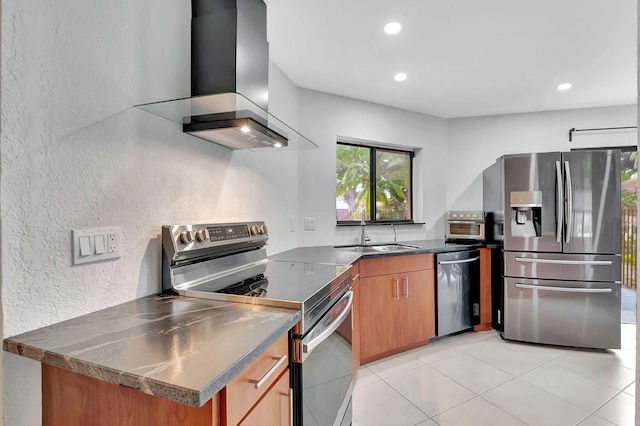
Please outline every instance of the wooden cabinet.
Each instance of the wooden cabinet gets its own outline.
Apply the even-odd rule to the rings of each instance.
[[[285,426],[290,424],[290,409],[289,370],[286,369],[272,387],[239,424],[242,426],[251,426],[280,425]]]
[[[491,256],[491,248],[480,248],[480,290],[479,294],[480,300],[480,323],[474,327],[474,331],[483,331],[490,330],[492,327],[491,286],[492,273]]]
[[[227,385],[222,391],[222,404],[223,424],[230,425],[236,425],[252,408],[271,386],[288,367],[288,336],[285,334],[232,380]]]
[[[192,425],[197,426],[215,426],[220,425],[219,393],[201,407],[197,408],[143,393],[133,389],[106,382],[42,363],[42,426],[155,426],[159,425],[170,426]]]
[[[359,306],[358,305],[360,348],[360,360],[362,364],[428,343],[431,338],[435,337],[435,306],[433,254],[419,254],[417,255],[393,256],[382,258],[364,259],[360,263]]]
[[[402,327],[401,333],[403,346],[409,346],[417,343],[421,344],[428,341],[435,336],[435,279],[433,270],[425,270],[406,273],[404,277],[400,280],[401,298],[406,305],[403,310],[401,315]]]
[[[42,363],[42,426],[158,426],[178,426],[189,425],[193,426],[278,425],[290,425],[290,404],[288,358],[288,335],[285,334],[235,378],[221,391],[201,407],[193,407],[137,391]]]
[[[352,265],[352,290],[354,294],[352,309],[352,336],[353,334],[352,343],[352,377],[355,377],[358,367],[359,369],[361,356],[360,351],[361,343],[360,332],[361,334],[360,321],[360,271],[359,262]]]

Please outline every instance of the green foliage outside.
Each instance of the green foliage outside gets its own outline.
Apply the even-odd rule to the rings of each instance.
[[[381,149],[376,151],[376,177],[375,182],[376,204],[375,220],[401,220],[410,219],[410,155]],[[338,144],[336,150],[336,195],[337,201],[343,201],[349,208],[348,214],[341,216],[337,210],[338,220],[360,220],[360,210],[366,208],[366,217],[371,218],[370,204],[371,194],[370,188],[371,164],[371,148]]]
[[[637,208],[638,203],[637,194],[638,193],[631,193],[624,191],[622,193],[621,200],[622,208]]]
[[[336,150],[336,174],[337,178],[336,191],[336,197],[343,200],[348,206],[349,210],[349,217],[337,218],[344,220],[355,220],[359,219],[358,215],[362,208],[367,209],[367,217],[370,217],[369,206],[369,190],[370,162],[369,149],[361,147],[351,146],[338,144]]]
[[[376,164],[376,198],[377,220],[406,220],[411,218],[409,200],[410,164],[410,157],[406,154],[378,151],[378,158]]]
[[[625,213],[631,217],[623,220],[623,228],[622,232],[623,238],[623,264],[630,267],[635,270],[637,259],[637,212],[638,202],[637,189],[635,191],[623,190],[621,194],[621,207],[626,210],[629,209],[633,211]],[[637,151],[632,152],[623,152],[621,159],[621,181],[624,182],[631,180],[637,175],[638,167],[638,160]],[[636,288],[636,284],[635,273],[631,276],[627,276],[623,273],[623,284],[632,288]]]

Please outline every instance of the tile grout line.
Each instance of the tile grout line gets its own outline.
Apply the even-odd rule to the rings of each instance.
[[[364,366],[378,379],[361,387],[367,386],[381,381],[398,395],[426,417],[415,425],[430,420],[438,425],[434,418],[474,399],[479,397],[510,417],[527,424],[525,421],[506,411],[484,397],[486,393],[515,379],[519,379],[528,384],[553,397],[563,401],[587,413],[584,417],[579,420],[576,425],[581,424],[592,416],[601,418],[594,413],[623,393],[627,394],[625,390],[635,382],[635,380],[624,386],[620,390],[578,372],[566,369],[562,366],[553,364],[553,362],[566,355],[579,353],[580,348],[574,347],[563,347],[561,352],[555,354],[550,358],[545,359],[529,354],[541,362],[540,364],[529,368],[516,374],[512,373],[501,368],[490,364],[474,355],[470,352],[496,342],[506,342],[499,336],[499,340],[494,340],[492,335],[487,338],[478,339],[470,343],[454,344],[446,343],[446,339],[433,343],[441,343],[445,346],[456,351],[426,362],[420,359],[420,347],[406,358],[416,361],[418,365],[383,378],[366,364]],[[470,392],[473,396],[446,409],[430,415],[422,410],[387,381],[399,375],[412,371],[425,366],[440,374]],[[592,410],[588,410],[578,405],[523,379],[522,376],[544,366],[553,366],[602,386],[615,390],[615,394],[610,397]],[[469,355],[477,361],[495,368],[511,376],[507,381],[496,385],[479,393],[474,391],[443,372],[431,366],[431,364],[462,354]],[[616,362],[616,366],[633,371],[621,362]],[[459,346],[467,346],[463,350]],[[428,344],[422,348],[429,348]],[[589,357],[589,352],[584,354]],[[516,350],[514,356],[518,355]],[[593,359],[598,359],[595,355]],[[393,361],[389,364],[393,365]]]
[[[501,369],[498,367],[494,367],[512,376],[509,380],[499,384],[479,393],[477,393],[455,380],[455,379],[436,369],[434,370],[442,374],[446,377],[473,393],[487,402],[493,405],[510,416],[515,418],[519,421],[526,424],[528,423],[526,421],[510,413],[505,411],[500,407],[494,404],[490,401],[483,397],[483,395],[498,387],[510,382],[535,369],[543,366],[548,364],[552,362],[563,355],[565,355],[561,353],[556,356],[545,361],[541,364],[535,367],[533,367],[521,373],[515,375],[511,373]],[[532,383],[530,383],[525,380],[522,380],[526,383],[535,387],[544,392],[569,404],[573,406],[586,412],[589,412],[583,408],[578,406],[572,402],[558,396]],[[474,356],[466,351],[462,352],[463,353],[470,356],[479,361],[490,366],[491,365],[480,359]],[[461,404],[469,401],[469,399],[448,409],[438,413],[437,412],[436,416],[456,407]],[[570,372],[595,382],[596,381],[592,380],[586,377],[576,373]],[[583,421],[587,417],[593,413],[590,413],[584,418],[580,420],[577,424]],[[574,351],[577,348],[571,348],[568,352]],[[468,351],[475,349],[477,348],[472,348]],[[627,386],[620,392],[623,392]],[[618,395],[616,394],[614,397]],[[601,384],[597,382],[596,383]]]
[[[432,420],[431,416],[423,411],[401,393],[394,387],[384,379],[381,379],[384,383],[405,400],[420,412],[426,416],[427,418],[415,424],[418,424],[427,420]]]
[[[595,412],[611,401],[622,393],[626,393],[623,391],[630,385],[627,385],[621,390],[605,401],[598,406],[585,417],[575,424],[578,425],[583,422],[589,417],[591,416],[595,416],[609,422],[609,420],[596,415]],[[632,384],[636,382],[634,380],[634,382]]]

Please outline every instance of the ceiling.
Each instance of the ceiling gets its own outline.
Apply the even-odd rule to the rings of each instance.
[[[266,0],[268,12],[268,35],[271,59],[297,86],[448,118],[630,104],[636,104],[636,55],[637,23],[636,0],[286,0]],[[403,29],[398,35],[388,36],[382,29],[390,21],[401,22]],[[392,76],[401,71],[409,75],[405,82],[395,82]],[[572,82],[573,88],[562,92],[556,89],[563,82]]]

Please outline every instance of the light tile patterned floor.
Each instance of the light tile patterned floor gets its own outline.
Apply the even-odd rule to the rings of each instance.
[[[495,331],[468,333],[447,338],[418,349],[362,366],[359,370],[353,396],[353,426],[433,426],[500,425],[559,426],[634,425],[635,405],[635,341],[636,325],[622,324],[622,350],[589,350],[503,341]]]

